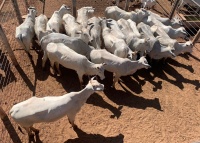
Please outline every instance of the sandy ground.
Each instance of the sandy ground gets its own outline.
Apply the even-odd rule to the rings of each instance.
[[[159,63],[155,65],[150,69],[139,70],[134,75],[121,78],[121,82],[117,84],[117,88],[113,89],[110,87],[112,83],[112,73],[105,72],[106,79],[100,82],[105,85],[105,90],[91,95],[87,102],[76,116],[75,122],[79,128],[74,131],[69,123],[67,117],[65,117],[53,123],[41,123],[33,125],[40,130],[40,135],[35,137],[35,142],[40,143],[124,143],[191,143],[195,141],[200,141],[200,87],[200,68],[199,64],[200,60],[200,44],[196,44],[192,54],[187,54],[181,55],[173,59],[168,59],[166,64],[163,65]],[[2,23],[9,38],[13,50],[19,64],[17,67],[12,66],[8,66],[9,76],[9,82],[5,84],[3,89],[0,93],[0,104],[7,114],[12,106],[16,103],[20,102],[33,96],[41,97],[50,95],[59,96],[72,91],[79,91],[79,83],[77,74],[73,71],[61,67],[62,77],[57,77],[51,74],[49,61],[44,72],[41,68],[41,61],[42,53],[39,52],[37,44],[33,44],[33,48],[31,51],[33,58],[31,61],[20,46],[16,43],[12,29],[14,30],[17,24],[16,20],[11,19],[6,23]],[[8,120],[0,121],[0,143],[24,143],[28,142],[28,136],[20,132],[17,128],[17,124],[8,116]],[[77,0],[77,8],[88,5],[95,6],[95,15],[102,16],[105,6],[112,5],[110,1],[104,0],[87,0],[85,1]],[[62,3],[71,5],[71,1],[56,0],[58,1],[47,0],[46,5],[45,12],[48,16],[52,14],[54,10],[59,8]],[[35,5],[41,8],[41,2],[36,2]],[[87,78],[85,78],[85,83],[87,83]],[[3,79],[8,78],[6,75]]]

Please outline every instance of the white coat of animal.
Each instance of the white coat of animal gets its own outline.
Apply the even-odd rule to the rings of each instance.
[[[126,20],[129,22],[130,28],[131,28],[133,32],[136,37],[141,38],[141,33],[138,32],[140,31],[138,31],[136,23],[130,19]]]
[[[103,62],[107,65],[104,66],[105,70],[109,71],[114,73],[113,82],[113,86],[114,88],[117,81],[118,81],[121,76],[125,76],[133,74],[138,70],[144,68],[149,68],[151,67],[148,63],[145,57],[141,57],[139,60],[135,61],[130,60],[126,58],[121,58],[114,55],[108,52],[104,49],[100,49],[102,50],[92,50],[90,54],[91,60],[94,63],[98,64]]]
[[[149,44],[149,41],[147,41],[151,39],[144,39],[146,38],[141,39],[136,36],[135,35],[135,34],[130,26],[129,22],[127,20],[123,19],[119,19],[117,22],[120,28],[124,35],[126,35],[126,42],[132,51],[135,51],[140,52],[140,56],[143,56],[146,51],[150,52],[151,48]]]
[[[9,112],[14,121],[24,128],[25,128],[28,133],[29,137],[34,135],[30,132],[33,131],[39,133],[39,130],[38,130],[32,127],[35,123],[48,122],[52,122],[58,120],[63,117],[67,116],[70,123],[73,127],[76,127],[75,122],[74,124],[76,114],[80,111],[81,108],[90,96],[92,94],[96,91],[100,91],[104,90],[104,85],[99,83],[98,81],[92,78],[86,86],[85,88],[80,91],[76,92],[72,92],[65,94],[61,96],[49,96],[38,98],[40,97],[32,97],[26,100],[14,105]]]
[[[171,39],[165,32],[162,28],[156,26],[152,26],[151,28],[153,32],[154,32],[156,36],[160,36],[158,38],[159,41],[162,45],[166,46],[171,45],[169,46],[174,47],[173,53],[177,56],[180,54],[185,53],[191,53],[192,51],[193,45],[191,41],[188,41],[184,43],[180,43],[176,40],[175,39]]]
[[[48,34],[42,37],[41,41],[40,39],[40,44],[43,50],[44,54],[43,53],[42,63],[42,67],[44,68],[47,58],[46,48],[49,43],[64,43],[65,45],[79,54],[86,56],[89,60],[89,57],[90,59],[89,54],[92,49],[94,49],[94,47],[90,46],[84,42],[84,41],[77,37],[70,37],[64,34],[58,33],[51,33],[49,34]]]
[[[58,11],[54,11],[53,15],[51,17],[47,23],[47,31],[51,31],[59,33],[64,32],[63,22],[62,19],[64,15],[65,14],[70,12],[70,8],[64,4],[63,4]]]
[[[148,15],[149,17],[149,12],[146,10],[142,8],[143,9],[138,9],[134,11],[128,12],[125,11],[116,6],[110,6],[105,9],[105,14],[106,18],[110,18],[116,20],[116,21],[120,19],[121,18],[125,19],[126,20],[130,19],[134,21],[137,24],[143,20],[143,18],[147,17]]]
[[[15,37],[20,44],[25,50],[29,55],[30,53],[30,46],[33,38],[35,34],[34,27],[35,21],[35,17],[37,12],[35,8],[33,7],[29,7],[28,9],[28,13],[26,18],[22,24],[17,27],[16,26],[16,30]]]
[[[137,27],[140,33],[143,33],[143,37],[147,39],[148,39],[149,44],[150,48],[148,51],[151,51],[153,48],[156,42],[157,44],[158,41],[154,36],[151,30],[151,27],[148,25],[142,22],[138,24]]]
[[[154,7],[156,4],[156,0],[141,0],[142,6],[144,8],[150,9]]]
[[[175,57],[176,55],[172,52],[174,49],[174,47],[170,45],[168,46],[163,45],[159,42],[158,37],[159,39],[159,36],[155,38],[151,30],[151,27],[150,26],[145,24],[142,22],[137,25],[137,26],[139,30],[139,31],[143,32],[145,37],[149,37],[150,39],[150,45],[152,49],[151,50],[151,51],[147,53],[150,57],[151,59],[155,59],[159,60],[160,59],[170,57]]]
[[[87,28],[90,36],[91,44],[95,49],[101,49],[102,43],[102,34],[101,36],[102,30],[101,23],[101,19],[100,19],[96,17],[91,17],[93,18],[88,19],[88,24]]]
[[[63,17],[64,27],[66,34],[71,37],[79,37],[81,39],[87,44],[89,43],[90,39],[89,33],[87,29],[78,23],[76,21],[75,17],[74,17],[70,14],[65,14]]]
[[[35,18],[35,23],[34,27],[35,33],[39,42],[41,40],[41,36],[43,35],[40,35],[41,31],[44,32],[46,31],[46,27],[48,20],[47,16],[43,14],[41,14]]]
[[[94,12],[95,8],[94,8],[90,6],[86,7],[83,7],[77,10],[77,19],[76,19],[78,23],[79,23],[84,27],[86,28],[88,23],[88,18],[89,20],[90,16],[91,18]]]
[[[176,16],[174,16],[170,21],[170,19],[166,17],[162,17],[159,15],[153,12],[149,11],[150,12],[150,16],[153,17],[154,17],[165,25],[167,26],[171,26],[171,27],[176,29],[182,27],[183,25],[181,21],[176,14]]]
[[[119,27],[119,26],[116,20],[112,19],[108,19],[106,20],[107,22],[107,28],[108,26],[111,30],[111,32],[110,33],[114,35],[116,37],[120,39],[121,39],[125,40],[126,38],[126,37],[123,33]]]
[[[104,73],[104,65],[103,63],[99,64],[95,64],[91,62],[84,56],[77,53],[62,43],[49,43],[46,49],[48,58],[49,58],[51,66],[53,69],[53,70],[55,74],[54,65],[55,63],[55,65],[60,76],[61,74],[61,72],[59,68],[59,64],[66,68],[68,68],[76,71],[78,75],[81,86],[83,82],[83,75],[98,75],[101,79],[102,80],[105,78]]]
[[[151,26],[155,25],[160,27],[168,34],[170,38],[174,39],[181,38],[188,39],[189,35],[185,29],[186,28],[182,27],[175,29],[170,26],[167,26],[165,25],[154,17],[152,16],[151,16],[150,20],[151,18],[150,26]]]
[[[111,29],[107,27],[106,21],[104,18],[101,22],[102,28],[102,34],[104,42],[105,48],[107,50],[111,53],[117,56],[122,58],[126,58],[133,59],[133,52],[128,46],[124,40],[116,37],[111,32],[112,30]]]

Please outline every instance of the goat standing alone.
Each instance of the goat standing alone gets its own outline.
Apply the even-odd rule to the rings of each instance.
[[[39,130],[33,128],[33,124],[37,123],[46,122],[52,122],[57,120],[67,115],[70,123],[73,127],[77,127],[74,123],[75,117],[76,115],[80,110],[83,105],[90,96],[92,94],[96,91],[100,91],[104,90],[104,85],[99,83],[98,81],[93,78],[92,78],[86,86],[85,88],[78,92],[73,92],[65,94],[61,96],[49,96],[40,98],[36,97],[32,97],[28,99],[13,106],[10,111],[10,114],[14,121],[24,128],[28,133],[29,137],[33,137],[32,131],[36,132],[34,133],[39,133]]]

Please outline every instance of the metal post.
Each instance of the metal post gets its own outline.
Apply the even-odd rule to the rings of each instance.
[[[200,28],[192,41],[193,45],[196,43],[200,36]]]
[[[18,63],[12,50],[6,36],[0,23],[0,37],[2,38],[3,44],[4,44],[9,55],[12,61],[15,66],[19,64]]]
[[[46,0],[43,0],[43,15],[45,11],[45,6],[46,2],[45,4]]]
[[[11,0],[15,11],[16,13],[16,15],[19,23],[20,25],[23,21],[19,8],[16,0]]]
[[[76,0],[72,0],[73,10],[73,15],[76,19],[77,16],[76,15]]]
[[[176,10],[180,0],[176,0],[171,11],[169,18],[171,20],[175,12],[175,10]]]
[[[128,11],[129,4],[129,0],[125,0],[125,11]]]
[[[3,119],[7,116],[5,112],[0,105],[0,118]]]

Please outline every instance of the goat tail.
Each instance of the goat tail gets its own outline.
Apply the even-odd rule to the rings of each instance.
[[[18,126],[18,129],[23,135],[24,133],[19,125]]]

